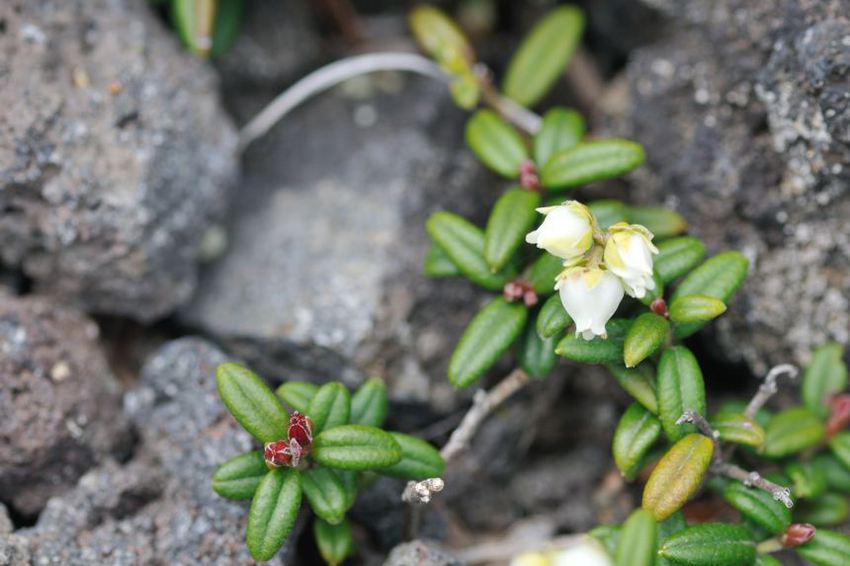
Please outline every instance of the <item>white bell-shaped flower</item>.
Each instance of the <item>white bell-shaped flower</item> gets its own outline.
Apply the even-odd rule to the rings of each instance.
[[[562,304],[576,325],[576,333],[589,341],[597,335],[607,339],[606,325],[617,309],[624,295],[623,285],[612,272],[597,268],[573,267],[567,269],[558,276],[555,287],[559,292]]]
[[[644,297],[647,290],[652,290],[656,287],[653,278],[653,254],[657,254],[658,250],[652,243],[653,234],[642,225],[629,225],[625,223],[617,223],[609,228],[609,235],[604,252],[604,260],[607,268],[622,280],[627,293],[631,296],[639,299]]]
[[[581,255],[588,251],[593,243],[594,217],[587,207],[576,201],[567,201],[557,206],[539,208],[536,210],[546,216],[538,229],[527,234],[526,241],[558,257],[568,260]]]

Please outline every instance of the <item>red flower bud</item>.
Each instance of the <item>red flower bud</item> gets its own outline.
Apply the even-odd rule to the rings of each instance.
[[[650,304],[650,310],[654,313],[667,319],[669,316],[668,308],[665,300],[659,297],[653,300]]]
[[[795,547],[810,541],[815,535],[816,530],[813,525],[806,523],[795,523],[790,525],[781,538],[782,544],[787,547]]]
[[[514,280],[505,284],[503,288],[503,297],[508,302],[513,302],[522,301],[527,308],[531,308],[537,304],[538,300],[537,294],[529,284],[522,281]]]
[[[312,422],[307,416],[303,415],[296,411],[290,417],[288,432],[288,439],[297,441],[301,449],[303,454],[308,453],[313,441],[312,430]]]
[[[288,466],[293,467],[297,466],[300,461],[301,451],[299,446],[297,446],[297,441],[293,444],[297,447],[293,453],[292,447],[293,443],[283,440],[266,444],[264,448],[264,458],[268,467],[277,467]]]
[[[538,174],[537,173],[536,167],[532,161],[528,160],[524,160],[519,167],[519,178],[520,186],[525,189],[534,191],[539,190],[541,186]]]
[[[831,437],[840,432],[850,424],[850,394],[841,394],[833,397],[830,402],[830,415],[827,421],[826,428],[827,437]]]
[[[526,289],[523,295],[523,299],[524,305],[528,308],[535,306],[538,302],[538,297],[536,293],[533,289]]]

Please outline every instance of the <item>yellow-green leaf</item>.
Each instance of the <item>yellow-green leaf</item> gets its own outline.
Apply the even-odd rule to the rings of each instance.
[[[643,313],[636,319],[627,332],[624,345],[624,362],[627,368],[632,368],[657,351],[668,337],[669,323],[665,318],[653,313]]]
[[[697,490],[702,482],[711,460],[713,452],[713,442],[706,437],[695,433],[686,436],[673,445],[656,466],[647,482],[643,494],[642,507],[654,515],[657,521],[662,521],[679,509]]]
[[[670,319],[677,324],[703,323],[717,317],[726,311],[726,306],[721,300],[704,295],[688,295],[677,298],[671,303],[669,311]]]
[[[453,56],[461,57],[467,63],[473,62],[474,58],[472,49],[464,34],[451,18],[438,8],[428,5],[419,5],[410,12],[409,23],[417,41],[423,50],[439,62],[444,63]]]
[[[520,164],[529,157],[524,142],[518,133],[495,113],[486,109],[480,109],[474,114],[467,123],[465,135],[467,143],[480,160],[489,168],[500,175],[509,179],[517,179]]]
[[[728,412],[720,412],[711,417],[710,421],[712,428],[718,432],[721,440],[754,447],[758,448],[762,445],[765,435],[765,431],[755,420],[751,419],[740,413]]]

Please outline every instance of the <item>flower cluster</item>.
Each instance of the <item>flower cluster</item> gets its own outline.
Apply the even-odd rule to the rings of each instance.
[[[312,421],[306,416],[296,411],[290,416],[287,439],[268,443],[264,447],[264,457],[267,467],[274,468],[286,466],[296,468],[303,457],[309,454],[313,439],[312,432]]]
[[[653,234],[643,226],[620,222],[602,232],[590,209],[576,201],[566,201],[560,205],[536,209],[546,217],[540,227],[526,235],[526,241],[564,260],[564,269],[556,279],[555,285],[565,309],[575,323],[577,334],[588,340],[596,336],[607,337],[605,325],[616,311],[625,294],[640,299],[656,287],[653,278],[653,255],[659,252],[652,242]]]

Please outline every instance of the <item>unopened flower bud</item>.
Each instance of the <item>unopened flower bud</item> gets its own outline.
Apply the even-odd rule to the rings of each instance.
[[[565,259],[572,259],[582,255],[589,250],[593,243],[593,234],[594,222],[592,214],[587,207],[576,201],[568,201],[558,206],[538,208],[537,211],[545,215],[543,222],[538,229],[529,233],[526,237],[526,241],[558,257]]]
[[[787,547],[795,547],[803,544],[809,541],[815,536],[816,530],[813,525],[806,523],[795,523],[790,525],[781,538],[782,544]]]
[[[833,397],[830,402],[830,414],[826,424],[826,432],[828,437],[832,437],[847,427],[850,422],[850,394],[841,394]]]
[[[595,268],[572,267],[559,274],[555,288],[559,291],[562,304],[576,325],[576,334],[587,340],[593,339],[596,335],[607,339],[606,324],[616,311],[624,295],[623,286],[618,278],[609,271]]]
[[[517,302],[521,300],[526,307],[530,308],[536,305],[538,301],[537,295],[532,286],[526,282],[514,280],[505,284],[503,288],[503,297],[508,302]]]
[[[303,452],[300,446],[295,439],[278,441],[266,444],[264,448],[264,459],[268,467],[273,468],[286,466],[291,467],[297,467],[300,462]]]
[[[604,256],[606,267],[622,280],[627,293],[631,296],[639,299],[644,297],[647,290],[652,290],[656,287],[653,278],[653,260],[652,255],[658,253],[657,249],[652,243],[653,234],[641,225],[630,225],[621,222],[609,227],[609,236],[605,247]]]
[[[664,299],[659,297],[653,300],[650,304],[650,310],[655,314],[666,318],[669,317],[669,313],[667,304]]]
[[[529,160],[524,160],[519,167],[519,178],[520,186],[528,190],[537,191],[541,185],[535,164]]]
[[[306,416],[296,411],[290,417],[288,432],[289,441],[294,440],[298,442],[303,454],[308,453],[313,441],[312,430],[312,421]]]

